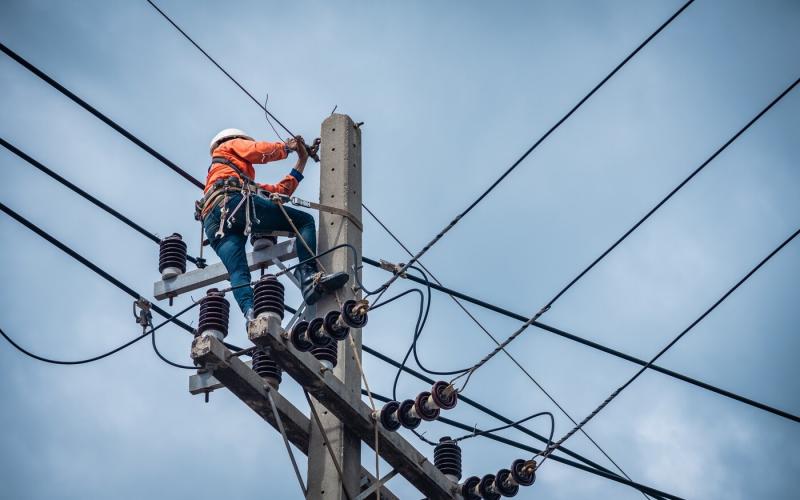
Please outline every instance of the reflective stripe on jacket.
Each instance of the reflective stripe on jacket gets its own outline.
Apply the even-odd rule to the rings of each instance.
[[[284,159],[288,156],[283,142],[260,142],[237,138],[221,143],[212,153],[211,157],[224,157],[233,163],[244,173],[252,179],[255,179],[255,171],[253,164],[263,164]],[[291,174],[287,175],[276,184],[258,184],[265,190],[291,196],[302,178],[301,174],[293,169]],[[223,164],[216,163],[211,166],[207,176],[204,192],[208,192],[216,180],[228,177],[238,177],[237,173],[231,168]]]

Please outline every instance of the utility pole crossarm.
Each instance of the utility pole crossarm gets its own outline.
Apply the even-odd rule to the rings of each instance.
[[[239,358],[234,356],[221,342],[212,337],[197,337],[192,346],[192,358],[212,368],[214,377],[274,428],[278,428],[267,397],[268,390],[270,391],[290,442],[304,454],[308,454],[312,422],[297,408],[277,391],[270,388],[261,377]],[[372,474],[362,467],[361,476],[367,487],[374,484],[376,480]],[[396,496],[382,485],[380,497],[387,500],[399,500]]]
[[[457,484],[444,476],[427,458],[418,451],[399,434],[385,430],[373,418],[371,409],[359,398],[355,400],[349,397],[345,385],[317,360],[311,354],[299,352],[283,340],[280,333],[270,332],[265,328],[260,330],[252,329],[249,332],[250,339],[259,346],[269,348],[272,356],[290,376],[300,384],[332,413],[341,420],[348,423],[348,428],[374,450],[375,425],[378,425],[379,445],[380,456],[421,492],[430,498],[443,499],[461,499],[457,491]]]

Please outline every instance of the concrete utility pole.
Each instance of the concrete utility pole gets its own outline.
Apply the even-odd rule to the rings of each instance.
[[[320,203],[346,210],[360,220],[362,194],[361,135],[360,130],[348,115],[333,114],[323,121],[321,129],[320,170]],[[361,464],[361,440],[324,406],[313,401],[342,470],[341,478],[324,444],[322,435],[316,426],[312,426],[308,458],[308,500],[343,500],[342,479],[348,492],[359,491]],[[343,242],[352,245],[358,253],[359,262],[354,261],[352,252],[345,247],[320,258],[327,272],[350,272],[353,266],[359,267],[362,248],[362,231],[348,218],[326,212],[319,212],[318,249],[319,254]],[[355,405],[361,400],[361,377],[355,356],[361,357],[361,329],[350,329],[350,335],[358,350],[354,353],[349,340],[338,342],[338,363],[332,373],[344,383],[347,398]],[[316,317],[323,317],[328,311],[340,309],[336,297],[328,294],[316,304]],[[340,301],[359,297],[353,291],[353,279],[339,293]]]

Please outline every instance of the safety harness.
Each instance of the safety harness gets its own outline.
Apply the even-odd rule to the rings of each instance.
[[[276,203],[289,203],[293,205],[332,213],[346,218],[352,222],[359,230],[363,231],[363,226],[360,220],[348,211],[337,207],[333,207],[312,202],[295,197],[266,191],[231,161],[223,157],[213,157],[209,170],[216,164],[223,164],[230,167],[239,177],[227,177],[217,180],[209,191],[199,200],[195,202],[195,219],[202,223],[207,214],[217,206],[221,206],[220,221],[220,226],[214,237],[220,238],[224,236],[224,226],[231,228],[239,211],[244,207],[245,213],[245,223],[244,236],[250,235],[252,229],[252,221],[259,223],[251,197],[255,195],[264,197]],[[229,214],[228,204],[229,196],[239,192],[243,198]]]

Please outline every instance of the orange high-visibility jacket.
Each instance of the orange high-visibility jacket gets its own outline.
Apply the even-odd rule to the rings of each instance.
[[[211,157],[222,157],[232,162],[251,179],[255,180],[255,171],[253,164],[262,164],[287,158],[287,152],[283,142],[259,142],[241,138],[237,138],[221,143],[212,153]],[[299,171],[292,169],[291,173],[275,184],[259,184],[264,190],[289,196],[293,194],[303,176]],[[237,173],[227,165],[215,162],[211,167],[208,173],[204,192],[208,192],[216,180],[227,177],[238,177]]]

